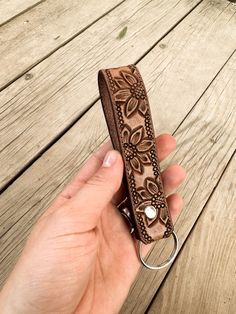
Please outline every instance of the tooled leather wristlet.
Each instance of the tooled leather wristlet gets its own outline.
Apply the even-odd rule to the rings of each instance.
[[[178,250],[178,239],[175,233],[163,188],[158,157],[152,118],[146,90],[141,76],[139,71],[135,65],[130,65],[117,68],[103,69],[98,72],[98,82],[102,105],[113,147],[121,153],[124,163],[124,171],[123,182],[126,189],[126,198],[119,204],[118,208],[129,222],[131,226],[131,230],[139,241],[139,256],[142,264],[150,269],[159,269],[168,266],[174,259]],[[141,253],[141,243],[147,244],[170,236],[171,234],[174,238],[174,248],[168,259],[157,266],[149,266],[143,259]]]

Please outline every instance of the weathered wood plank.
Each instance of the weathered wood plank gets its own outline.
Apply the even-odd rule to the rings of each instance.
[[[231,314],[235,313],[236,305],[236,295],[235,291],[236,283],[235,265],[236,261],[236,235],[235,231],[236,215],[235,207],[236,199],[236,158],[234,157],[228,167],[214,193],[196,224],[187,242],[179,255],[177,260],[157,294],[147,314],[152,314],[157,313],[161,314],[172,313],[178,314],[185,313],[200,314],[204,313],[227,314]]]
[[[23,12],[35,6],[41,2],[46,0],[5,0],[3,1],[4,0],[0,1],[0,26],[8,21],[12,19]]]
[[[130,0],[125,2],[112,12],[36,67],[30,71],[30,75],[21,78],[0,94],[0,118],[1,122],[0,133],[2,140],[0,144],[0,163],[4,165],[0,171],[0,187],[5,185],[9,181],[47,145],[84,111],[98,96],[97,81],[97,72],[99,67],[134,62],[141,56],[194,6],[198,1],[193,1],[190,5],[186,5],[186,1],[159,1],[155,2]],[[127,33],[121,41],[116,37],[125,25],[129,27]],[[25,79],[34,76],[29,80]]]
[[[0,200],[1,215],[0,238],[1,283],[3,282],[22,247],[23,242],[33,223],[69,179],[78,169],[93,149],[99,145],[107,136],[107,129],[99,101],[54,145],[17,180],[4,192]],[[191,119],[186,120],[177,136],[180,143],[179,151],[176,157],[177,162],[186,156],[190,161],[183,160],[183,165],[185,165],[193,179],[188,181],[182,192],[192,207],[200,197],[199,209],[211,192],[232,153],[234,145],[234,138],[232,123],[233,116],[227,121],[227,116],[232,108],[226,103],[220,104],[219,108],[211,103],[207,104],[203,101],[192,112]],[[170,74],[173,69],[175,81],[163,80],[161,75],[154,80],[154,74],[151,69],[159,70],[154,61],[151,68],[149,62],[156,60],[154,51],[141,61],[139,66],[147,82],[156,132],[165,131],[173,132],[181,122],[192,104],[200,97],[203,86],[198,86],[199,78],[195,78],[194,72],[185,71],[176,73],[172,67],[169,68]],[[134,303],[138,301],[142,313],[158,286],[158,279],[157,285],[150,287],[150,278],[144,273],[145,282],[149,282],[146,286],[144,295],[137,301],[137,289]],[[195,220],[198,212],[194,214],[186,210],[183,216],[186,221],[179,232],[181,238],[187,234]],[[186,83],[192,84],[191,97],[185,102],[186,94],[180,92],[178,88]],[[166,110],[165,97],[158,89],[158,84],[162,85],[164,90],[172,90],[172,98],[168,97],[168,111]],[[190,66],[190,70],[198,67],[190,63],[191,53],[188,58],[181,60],[183,69]],[[206,180],[206,187],[202,195],[194,194],[199,192],[199,180]],[[217,129],[222,130],[222,135],[217,138]],[[224,75],[221,74],[219,81],[225,82]],[[209,155],[204,162],[205,149]],[[176,115],[176,110],[181,111],[183,115]],[[195,155],[198,146],[201,154]],[[137,288],[139,292],[144,288],[139,287],[137,282]],[[204,172],[201,178],[196,174]],[[128,314],[132,306],[128,306]],[[156,86],[156,92],[151,86]],[[178,103],[175,102],[178,94]],[[134,305],[129,299],[129,304]],[[156,103],[161,104],[157,108]],[[191,127],[191,133],[187,133]],[[193,138],[198,134],[199,138]],[[222,164],[218,164],[222,158]],[[230,63],[230,67],[235,66]],[[198,133],[201,128],[202,132]],[[220,92],[220,88],[216,91]]]
[[[0,96],[1,112],[0,149],[0,163],[4,165],[0,171],[0,186],[2,187],[10,181],[20,170],[40,153],[51,141],[84,112],[98,96],[96,77],[98,68],[121,65],[134,62],[150,48],[172,26],[191,9],[193,3],[186,5],[186,1],[160,1],[159,4],[152,2],[145,5],[144,1],[137,2],[133,0],[127,1],[71,42],[62,48],[31,71],[32,79],[26,81],[23,77],[2,92]],[[183,23],[167,36],[159,46],[155,47],[148,72],[153,72],[149,77],[152,82],[158,74],[162,79],[171,81],[178,99],[179,93],[186,92],[186,97],[183,101],[191,108],[191,101],[195,93],[202,92],[234,49],[236,40],[235,17],[231,18],[236,10],[224,1],[220,3],[207,1],[202,4],[200,9],[189,19],[189,24]],[[197,90],[193,90],[189,79],[185,83],[185,87],[177,78],[178,86],[175,86],[176,74],[179,78],[183,75],[193,76],[195,86]],[[169,90],[164,90],[160,80],[159,88],[163,103],[171,102]],[[126,36],[121,40],[116,39],[117,35],[124,25],[129,26]],[[127,5],[134,4],[136,15],[129,11]],[[189,53],[193,56],[186,69],[185,59],[189,57]],[[214,49],[221,42],[222,49]],[[201,53],[203,57],[199,65],[199,57]],[[106,35],[109,28],[110,34]],[[202,28],[198,27],[201,22]],[[219,14],[220,9],[223,13]]]
[[[188,177],[184,185],[179,191],[184,198],[185,203],[185,207],[177,221],[175,228],[182,246],[209,197],[236,148],[236,104],[235,100],[236,94],[236,52],[233,56],[210,86],[202,97],[178,129],[175,135],[179,144],[177,151],[172,160],[176,162],[181,161],[182,166],[187,170]],[[166,274],[168,269],[157,272],[151,272],[145,269],[141,269],[139,276],[133,286],[121,313],[134,313],[141,314],[145,312]],[[160,255],[167,256],[172,249],[172,245],[171,241],[163,242],[160,241],[155,247],[151,253],[149,259],[149,264],[156,264],[160,259]],[[177,258],[177,268],[179,266]],[[184,276],[185,272],[181,274]]]
[[[28,69],[42,60],[68,41],[115,6],[122,2],[121,0],[102,1],[98,6],[96,0],[85,1],[69,0],[65,1],[61,0],[56,1],[52,0],[42,1],[39,5],[24,13],[18,16],[10,23],[3,25],[0,29],[1,46],[0,47],[0,66],[1,70],[0,81],[0,90],[5,86],[18,77]]]

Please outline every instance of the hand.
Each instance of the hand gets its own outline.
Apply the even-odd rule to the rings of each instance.
[[[28,239],[25,247],[16,265],[0,295],[0,307],[3,314],[17,313],[42,314],[53,313],[59,314],[84,313],[117,313],[122,305],[140,266],[136,251],[136,242],[131,236],[124,220],[113,204],[122,199],[123,193],[121,185],[123,170],[123,164],[121,156],[117,151],[111,150],[111,142],[104,145],[95,153],[91,156],[75,178],[57,198],[48,210],[41,217],[34,227]],[[177,194],[168,195],[185,179],[185,172],[179,165],[172,165],[162,172],[162,177],[170,211],[174,222],[181,209],[183,199]],[[163,160],[175,147],[175,139],[169,135],[162,135],[157,138],[159,160]],[[144,255],[148,250],[146,245]]]

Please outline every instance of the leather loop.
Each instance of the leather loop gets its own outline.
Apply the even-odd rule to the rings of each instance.
[[[174,230],[164,193],[159,164],[153,124],[146,90],[140,73],[135,65],[129,65],[123,67],[99,70],[98,79],[99,88],[103,109],[110,135],[114,148],[121,153],[124,163],[124,171],[123,182],[126,188],[128,206],[133,227],[136,238],[146,244],[156,240],[170,236]]]

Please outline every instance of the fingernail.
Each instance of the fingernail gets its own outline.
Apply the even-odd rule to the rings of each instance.
[[[114,150],[112,151],[107,152],[103,161],[103,162],[102,166],[105,167],[111,167],[115,162],[117,158],[117,155],[115,151]]]

